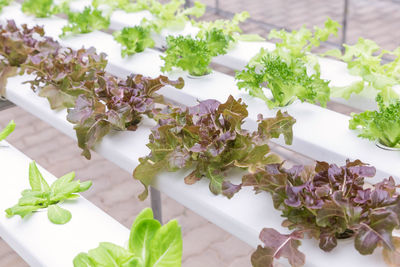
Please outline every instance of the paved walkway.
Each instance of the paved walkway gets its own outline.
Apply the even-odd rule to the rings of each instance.
[[[88,161],[80,155],[80,150],[74,141],[35,117],[17,107],[0,112],[0,126],[4,127],[9,120],[14,119],[17,124],[17,130],[7,139],[15,146],[55,175],[60,176],[72,170],[76,171],[77,175],[81,180],[90,179],[94,181],[93,188],[83,195],[128,228],[136,215],[143,208],[149,205],[148,201],[142,202],[138,201],[136,197],[142,190],[141,185],[133,180],[130,175],[94,152],[92,160]],[[165,221],[176,217],[182,226],[184,238],[184,267],[220,267],[224,266],[237,267],[243,267],[250,266],[250,255],[252,250],[249,246],[167,197],[163,196]],[[321,25],[327,16],[338,21],[342,21],[343,1],[331,0],[318,1],[314,0],[220,0],[220,8],[232,12],[239,12],[247,9],[254,19],[279,26],[294,29],[304,24],[308,26]],[[349,43],[353,43],[361,36],[372,39],[385,48],[393,49],[400,45],[400,2],[385,0],[350,0],[347,37]],[[0,239],[0,267],[18,267],[27,266],[25,262],[17,255]],[[266,36],[271,28],[254,23],[246,23],[243,28],[248,32],[254,32]],[[208,20],[219,17],[210,11],[204,18]],[[348,114],[350,110],[331,105],[336,110]],[[215,0],[202,0],[209,5],[214,6]],[[339,42],[339,37],[331,41]],[[297,160],[306,161],[302,157]]]

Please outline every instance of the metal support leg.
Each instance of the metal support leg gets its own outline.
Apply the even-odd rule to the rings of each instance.
[[[342,45],[346,43],[347,28],[347,24],[348,10],[349,0],[344,0],[344,10],[342,24],[343,28],[342,29],[342,37],[341,44],[342,42],[341,50],[344,51],[344,46]]]
[[[161,196],[160,191],[152,187],[150,187],[150,193],[151,207],[153,211],[154,217],[156,219],[162,224],[162,209]]]
[[[215,0],[215,10],[216,14],[219,14],[220,13],[219,0]]]

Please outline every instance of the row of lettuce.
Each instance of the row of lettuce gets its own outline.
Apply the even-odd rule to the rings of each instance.
[[[389,149],[400,148],[400,113],[399,94],[394,90],[399,84],[400,70],[399,65],[400,48],[390,51],[382,49],[373,41],[360,38],[355,45],[344,45],[344,53],[337,49],[328,51],[320,56],[331,56],[342,60],[347,63],[349,73],[362,79],[344,87],[330,86],[330,81],[322,79],[317,56],[309,52],[333,35],[337,35],[340,24],[328,18],[323,28],[315,27],[313,31],[303,27],[292,32],[272,30],[267,39],[279,40],[274,51],[263,49],[249,61],[245,69],[236,73],[237,86],[251,95],[261,99],[271,108],[287,106],[297,99],[325,106],[331,97],[339,97],[347,99],[353,94],[369,92],[371,98],[377,97],[378,111],[368,111],[358,114],[353,114],[348,127],[358,132],[360,137],[379,142],[380,146]],[[155,0],[140,0],[132,2],[128,0],[113,1],[105,0],[95,0],[81,12],[72,12],[69,8],[70,1],[64,1],[57,5],[51,0],[25,0],[22,5],[22,11],[40,17],[46,17],[60,13],[67,13],[70,22],[63,29],[62,36],[77,33],[86,33],[96,30],[104,30],[109,27],[111,13],[118,8],[128,12],[148,11],[153,15],[152,19],[143,19],[139,25],[125,28],[113,34],[116,41],[120,43],[122,56],[128,56],[142,52],[148,47],[154,47],[153,33],[159,33],[164,29],[182,30],[192,17],[200,18],[205,13],[205,5],[195,2],[193,7],[184,8],[184,0],[175,0],[162,4]],[[234,16],[232,20],[218,20],[210,22],[191,21],[199,30],[196,36],[170,36],[166,38],[167,46],[161,71],[168,72],[176,68],[184,70],[195,77],[211,73],[210,63],[215,56],[226,54],[238,41],[260,41],[265,39],[255,34],[243,34],[239,24],[249,18],[247,11]],[[395,59],[390,62],[384,63],[383,59],[386,55]],[[272,98],[265,91],[266,86],[272,94]],[[0,6],[8,4],[12,1],[4,1]]]
[[[285,112],[277,111],[276,117],[266,118],[259,116],[257,130],[251,132],[241,127],[248,114],[246,104],[230,96],[224,104],[210,98],[192,107],[179,107],[166,102],[156,91],[164,86],[171,85],[181,89],[184,85],[183,79],[172,81],[166,77],[148,78],[141,75],[132,75],[123,80],[104,72],[107,62],[105,53],[97,54],[94,48],[75,50],[63,47],[51,38],[45,36],[43,28],[36,26],[30,29],[25,25],[19,27],[11,20],[0,28],[1,78],[4,92],[7,77],[29,73],[32,80],[26,81],[39,95],[48,99],[52,108],[59,109],[68,108],[68,119],[73,125],[84,156],[90,159],[90,151],[111,129],[136,131],[144,117],[155,120],[156,126],[152,129],[147,146],[152,150],[148,155],[139,159],[140,163],[134,170],[133,177],[145,185],[145,190],[139,197],[144,200],[147,195],[147,188],[158,174],[165,171],[171,172],[191,168],[192,172],[183,179],[186,184],[192,184],[205,177],[209,180],[210,192],[231,198],[245,186],[253,186],[255,193],[267,192],[273,195],[274,207],[282,212],[282,216],[286,218],[282,225],[294,231],[290,235],[281,234],[274,229],[264,228],[259,237],[265,245],[258,247],[251,257],[253,266],[272,266],[275,258],[285,257],[293,267],[305,265],[305,255],[298,250],[302,238],[311,237],[319,240],[321,250],[330,251],[336,247],[338,239],[353,237],[356,249],[363,255],[372,254],[377,247],[382,248],[383,257],[389,266],[399,266],[400,238],[393,236],[393,229],[400,229],[400,199],[394,179],[391,177],[369,186],[364,180],[375,175],[375,169],[357,160],[340,167],[326,162],[317,162],[315,166],[297,166],[287,169],[278,155],[271,152],[267,142],[272,138],[284,137],[287,144],[292,142],[292,129],[295,119]],[[88,189],[91,184],[75,182],[72,173],[60,178],[63,182],[61,187],[55,186],[62,197],[57,198],[56,189],[44,183],[37,171],[31,171],[37,182],[31,183],[32,189],[21,192],[23,201],[6,211],[8,215],[27,215],[17,211],[35,203],[48,208],[49,219],[59,224],[70,221],[71,214],[56,205],[62,200],[75,197],[76,193]],[[133,245],[126,249],[104,243],[87,254],[81,254],[74,260],[75,266],[104,266],[110,258],[120,266],[161,266],[151,264],[153,257],[145,251],[152,250],[150,242],[137,251]],[[157,231],[167,232],[154,221],[143,226],[158,245],[165,236],[157,237]],[[176,245],[175,261],[162,266],[180,266],[180,231],[176,228],[172,243]],[[239,170],[243,172],[241,184],[234,184],[227,178],[231,172]],[[66,192],[64,185],[74,190]],[[35,170],[35,164],[30,167]]]

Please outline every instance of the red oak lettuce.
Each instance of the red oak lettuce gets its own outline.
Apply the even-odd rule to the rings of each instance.
[[[336,247],[337,239],[354,237],[355,248],[363,255],[371,254],[378,247],[383,247],[385,252],[394,251],[396,247],[392,235],[392,230],[400,228],[400,198],[396,190],[398,186],[391,177],[373,185],[366,184],[364,180],[375,175],[375,168],[356,160],[352,162],[347,161],[345,166],[340,167],[334,164],[329,164],[325,162],[317,162],[315,168],[300,166],[295,166],[289,169],[284,168],[282,164],[269,164],[263,169],[243,177],[243,186],[253,186],[256,192],[264,191],[271,192],[275,208],[282,211],[282,216],[286,218],[282,225],[294,231],[294,240],[298,240],[299,234],[306,234],[319,240],[319,247],[325,251],[330,251]],[[271,254],[278,259],[280,255],[286,257],[293,266],[301,266],[297,249],[299,242],[295,241],[289,253],[282,254],[275,251],[281,240],[289,237],[283,234],[280,238],[273,238],[274,242],[267,239],[276,235],[267,229],[262,232],[260,236],[266,247],[259,247],[253,256],[259,263],[261,258],[266,266],[271,266],[272,261]],[[291,262],[296,259],[296,263]]]
[[[158,173],[164,170],[173,171],[184,168],[195,168],[185,179],[186,184],[192,184],[204,176],[210,180],[209,188],[213,194],[223,194],[230,197],[242,187],[239,185],[235,185],[225,180],[224,173],[235,167],[246,168],[253,171],[269,163],[280,162],[279,157],[271,153],[267,143],[270,138],[277,138],[280,134],[284,135],[288,144],[292,143],[292,126],[296,121],[286,113],[278,112],[275,118],[264,119],[260,115],[258,130],[252,133],[241,128],[245,118],[248,116],[247,107],[240,99],[236,101],[231,95],[226,102],[222,104],[216,100],[208,100],[202,101],[197,105],[189,108],[169,107],[157,114],[158,124],[152,131],[148,146],[151,151],[150,155],[140,159],[140,163],[133,173],[134,178],[140,180],[145,186],[145,190],[139,198],[143,199],[147,197],[147,187]]]

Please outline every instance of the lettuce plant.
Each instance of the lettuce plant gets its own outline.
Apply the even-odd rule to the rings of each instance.
[[[185,183],[192,184],[199,180],[204,176],[208,178],[210,191],[215,194],[223,194],[229,198],[242,187],[240,187],[225,181],[224,173],[237,167],[254,171],[265,164],[280,161],[279,157],[271,153],[267,143],[270,138],[278,138],[282,133],[287,144],[292,143],[292,126],[296,121],[286,113],[277,112],[276,117],[266,118],[259,117],[258,130],[252,133],[240,128],[248,114],[246,105],[230,96],[226,102],[222,104],[216,100],[208,100],[202,101],[197,105],[189,108],[169,107],[157,114],[158,124],[152,131],[148,146],[152,152],[147,156],[139,159],[140,163],[133,172],[134,178],[140,180],[145,187],[145,191],[138,197],[143,200],[148,196],[147,187],[158,173],[162,171],[176,171],[183,168],[191,168],[195,169],[185,178]]]
[[[238,88],[247,90],[250,95],[261,99],[266,102],[269,108],[282,107],[290,104],[296,99],[313,103],[319,102],[322,106],[326,106],[329,99],[330,89],[327,81],[324,80],[317,74],[308,75],[306,67],[302,61],[297,59],[292,58],[287,62],[283,60],[280,56],[276,55],[272,52],[264,51],[266,55],[259,60],[257,65],[251,66],[247,65],[245,70],[236,74],[237,84]],[[265,85],[268,87],[272,94],[272,98],[266,97],[263,86]]]
[[[153,218],[153,213],[151,209],[146,208],[138,215],[132,225],[127,249],[113,243],[105,242],[100,243],[97,248],[89,250],[89,253],[81,253],[76,256],[73,261],[74,267],[91,267],[114,266],[122,266],[126,267],[130,266],[143,267],[153,266],[174,267],[180,267],[182,259],[182,239],[181,228],[176,220],[172,220],[162,226],[158,221]]]
[[[357,130],[360,132],[359,137],[366,138],[373,141],[378,140],[383,145],[389,147],[400,148],[400,100],[392,100],[389,105],[385,105],[383,98],[379,93],[376,99],[380,111],[368,111],[358,114],[352,114],[352,118],[349,123],[349,128],[353,130]]]
[[[50,221],[55,224],[64,224],[71,220],[72,216],[70,212],[58,206],[59,203],[69,199],[75,199],[79,197],[78,193],[88,190],[92,184],[91,180],[81,183],[79,180],[74,182],[75,175],[74,171],[59,178],[50,186],[47,183],[38,169],[35,162],[31,162],[29,168],[29,181],[31,188],[24,190],[21,194],[22,196],[16,205],[6,210],[7,217],[11,217],[17,214],[23,218],[33,212],[48,207],[47,214]]]
[[[189,16],[193,16],[197,18],[201,17],[205,11],[205,5],[197,1],[194,2],[194,6],[189,8],[184,8],[185,0],[172,0],[166,3],[162,3],[156,0],[138,0],[134,1],[126,0],[95,0],[91,3],[96,7],[102,4],[106,5],[112,9],[110,10],[120,9],[129,12],[137,12],[143,10],[147,10],[155,16],[151,21],[145,20],[141,23],[149,26],[158,33],[163,29],[167,28],[180,30],[184,28],[187,21],[189,21]]]
[[[198,36],[202,38],[206,35],[207,32],[213,29],[218,29],[223,31],[227,35],[232,36],[234,42],[240,41],[264,41],[265,39],[260,36],[256,34],[242,34],[242,30],[239,25],[242,22],[246,21],[251,15],[246,11],[240,12],[242,13],[235,14],[232,20],[224,20],[220,19],[213,21],[202,21],[198,22],[192,21],[193,24],[200,29]]]
[[[6,127],[0,132],[0,141],[4,140],[6,138],[13,132],[15,128],[15,124],[13,120],[11,121],[10,121]]]
[[[329,55],[342,60],[346,63],[350,74],[361,77],[362,81],[355,82],[347,86],[339,87],[333,87],[332,92],[334,96],[341,97],[348,99],[352,93],[357,94],[364,90],[371,89],[381,95],[384,103],[387,104],[394,98],[398,100],[399,96],[393,89],[394,86],[400,84],[400,72],[399,68],[400,60],[400,47],[392,51],[385,50],[379,47],[374,41],[366,39],[359,38],[357,43],[353,45],[344,44],[345,49],[344,53],[337,49],[331,50],[325,53],[325,55]],[[393,61],[386,63],[383,62],[381,58],[387,55],[395,57]]]
[[[52,0],[24,0],[21,7],[23,12],[25,13],[34,15],[35,17],[42,18],[49,17],[52,15],[64,12],[67,12],[69,8],[66,0],[63,3],[57,4]]]
[[[155,43],[151,36],[151,30],[149,27],[139,26],[133,27],[124,27],[121,31],[117,31],[113,33],[114,39],[122,45],[121,52],[121,57],[129,56],[138,53],[143,52],[147,48],[154,47]]]
[[[171,36],[167,36],[167,49],[165,52],[166,56],[161,56],[165,63],[161,70],[164,71],[171,71],[175,67],[190,72],[188,73],[194,76],[200,76],[208,74],[212,71],[209,66],[213,57],[219,55],[226,54],[230,40],[232,42],[232,37],[224,34],[222,30],[213,29],[205,34],[204,38],[198,38],[200,37],[193,38],[190,36],[179,36],[175,37]]]
[[[269,35],[269,39],[280,39],[281,41],[277,43],[275,50],[271,51],[263,49],[255,56],[251,60],[244,70],[236,74],[237,84],[240,89],[245,89],[251,95],[259,98],[265,101],[269,108],[288,105],[297,98],[301,100],[319,104],[323,106],[329,101],[330,89],[327,81],[320,78],[320,67],[315,55],[309,53],[313,47],[318,47],[322,42],[327,40],[331,34],[336,35],[339,27],[338,23],[330,19],[325,22],[325,28],[314,27],[314,32],[303,26],[300,30],[289,32],[283,30],[277,31],[273,29]],[[272,95],[272,99],[267,96],[264,91],[265,86],[271,90]]]
[[[15,0],[0,0],[0,13],[4,7],[9,5]]]
[[[69,24],[62,28],[62,33],[59,37],[65,37],[67,33],[75,34],[84,33],[89,33],[96,30],[108,29],[110,22],[110,15],[104,14],[101,10],[88,6],[81,12],[68,12],[68,18]]]
[[[22,25],[22,29],[19,29],[16,25],[14,21],[10,20],[4,25],[0,25],[0,95],[4,97],[4,92],[8,77],[17,75],[18,69],[27,59],[29,55],[37,53],[38,43],[44,43],[33,36],[37,35],[43,37],[44,33],[43,28],[37,26],[29,29],[26,24]]]
[[[375,175],[376,169],[357,160],[352,162],[347,160],[345,167],[318,161],[315,167],[307,166],[297,166],[287,169],[281,164],[267,164],[264,169],[243,176],[243,186],[253,186],[256,192],[267,191],[272,195],[273,203],[275,208],[282,211],[282,216],[286,218],[282,225],[294,231],[288,235],[283,235],[273,229],[267,228],[263,229],[260,236],[265,246],[259,246],[252,256],[253,266],[271,266],[275,258],[286,257],[292,266],[302,266],[305,262],[305,256],[298,249],[305,234],[319,240],[319,247],[326,252],[333,250],[337,245],[337,239],[354,238],[355,248],[363,255],[372,254],[377,247],[382,247],[387,256],[392,254],[398,247],[400,239],[392,236],[393,229],[400,229],[400,199],[394,179],[390,177],[368,187],[364,179]]]
[[[74,124],[77,135],[79,147],[83,149],[82,155],[89,159],[91,158],[90,150],[97,143],[112,129],[117,130],[136,130],[144,114],[151,118],[157,111],[155,106],[157,97],[156,91],[166,85],[170,85],[176,88],[182,88],[184,83],[182,77],[176,81],[169,80],[166,76],[160,76],[154,79],[145,77],[141,75],[131,75],[125,81],[120,80],[113,76],[99,76],[97,83],[89,83],[86,89],[93,92],[89,97],[83,94],[79,95],[73,108],[68,109],[68,113],[67,120]]]
[[[206,6],[198,1],[194,1],[193,7],[188,8],[184,8],[185,0],[172,0],[166,4],[162,4],[156,0],[152,0],[151,5],[147,8],[155,17],[150,21],[143,22],[151,25],[155,32],[160,33],[162,29],[169,29],[180,30],[184,28],[186,24],[189,20],[189,16],[192,16],[198,18],[202,16],[205,12]]]
[[[31,84],[31,88],[39,93],[39,96],[46,97],[50,104],[52,109],[61,109],[74,107],[77,96],[83,94],[87,96],[91,96],[96,88],[98,76],[104,75],[104,70],[107,64],[106,55],[103,53],[97,54],[94,48],[74,50],[67,48],[62,48],[56,43],[52,46],[50,41],[46,44],[40,47],[39,53],[33,55],[29,55],[26,61],[22,66],[22,70],[29,74],[35,74],[35,79],[25,82]]]

